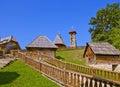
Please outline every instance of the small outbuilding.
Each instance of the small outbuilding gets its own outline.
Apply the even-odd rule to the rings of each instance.
[[[59,49],[66,48],[66,46],[60,34],[58,34],[55,39],[54,42],[54,43],[58,48]]]
[[[102,63],[120,63],[120,61],[117,60],[120,60],[119,58],[120,54],[120,51],[118,50],[113,46],[107,42],[97,42],[99,43],[95,42],[90,42],[85,45],[87,45],[85,49],[83,57],[85,57],[86,61],[87,64],[91,64]]]
[[[46,55],[52,57],[56,56],[55,55],[56,49],[57,51],[57,46],[54,45],[46,36],[42,35],[41,35],[37,37],[31,42],[31,43],[26,46],[27,52],[28,53],[37,53],[39,55]]]
[[[1,38],[0,41],[0,50],[1,50],[3,54],[7,54],[10,53],[11,50],[20,50],[21,49],[19,44],[17,40],[12,36],[7,36],[9,37]]]

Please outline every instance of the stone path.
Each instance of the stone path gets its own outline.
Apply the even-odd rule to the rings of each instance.
[[[6,57],[0,58],[0,69],[1,69],[8,65],[10,62],[15,60],[15,58],[8,56],[4,56]]]

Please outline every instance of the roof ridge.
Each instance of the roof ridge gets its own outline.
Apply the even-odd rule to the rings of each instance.
[[[65,44],[61,36],[61,34],[57,34],[53,42],[55,44],[61,44],[65,45]]]
[[[47,37],[45,38],[49,40],[49,42],[50,42],[55,46],[53,42],[46,36],[43,37]]]
[[[12,40],[16,42],[18,41],[14,38],[12,37],[14,36],[10,35],[2,38],[0,38],[0,44],[3,44],[11,41]]]
[[[40,35],[38,36],[25,47],[33,47],[46,48],[57,48],[57,46],[55,46],[52,42],[47,36],[43,35]]]
[[[91,48],[95,54],[100,54],[113,55],[120,55],[120,51],[114,47],[114,46],[107,42],[99,42],[101,43],[97,42],[91,42],[87,43]]]
[[[27,46],[29,45],[37,39],[40,35],[39,35],[31,41]]]

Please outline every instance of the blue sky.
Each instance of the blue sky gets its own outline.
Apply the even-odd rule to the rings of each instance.
[[[19,42],[21,47],[24,48],[28,44],[35,38],[39,35],[45,35],[52,41],[53,41],[57,34],[60,33],[63,39],[67,46],[69,46],[70,41],[68,32],[71,30],[72,26],[73,26],[77,33],[77,44],[78,46],[82,46],[86,45],[86,42],[90,42],[91,40],[90,34],[88,31],[88,30],[90,27],[89,22],[91,17],[96,15],[96,12],[100,9],[104,8],[108,2],[110,4],[116,2],[120,2],[120,0],[0,0],[0,37],[5,37],[11,35],[13,35]]]

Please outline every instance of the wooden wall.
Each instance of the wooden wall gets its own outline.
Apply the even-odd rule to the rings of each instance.
[[[5,51],[5,45],[1,44],[0,47],[0,49],[3,53],[4,55]]]
[[[86,63],[89,63],[87,64],[91,63],[95,63],[96,61],[96,56],[93,52],[90,47],[87,47],[87,50],[85,55]]]
[[[113,56],[111,55],[112,56],[107,55],[109,56],[105,55],[107,56],[100,55],[96,55],[96,62],[99,63],[120,63],[120,59],[119,56]]]
[[[0,50],[4,51],[3,52],[3,54],[8,53],[10,53],[10,50],[20,50],[21,49],[18,43],[19,42],[11,41],[10,42],[3,44],[0,45]]]
[[[33,58],[38,58],[40,55],[46,55],[51,57],[55,57],[55,52],[56,52],[56,49],[48,49],[48,48],[39,49],[39,48],[27,48],[27,51],[26,54],[27,56],[32,56]],[[33,56],[32,56],[33,55]]]
[[[115,55],[98,55],[94,54],[94,53],[88,45],[85,55],[87,65],[88,64],[101,63],[120,63],[120,59],[119,56]]]

